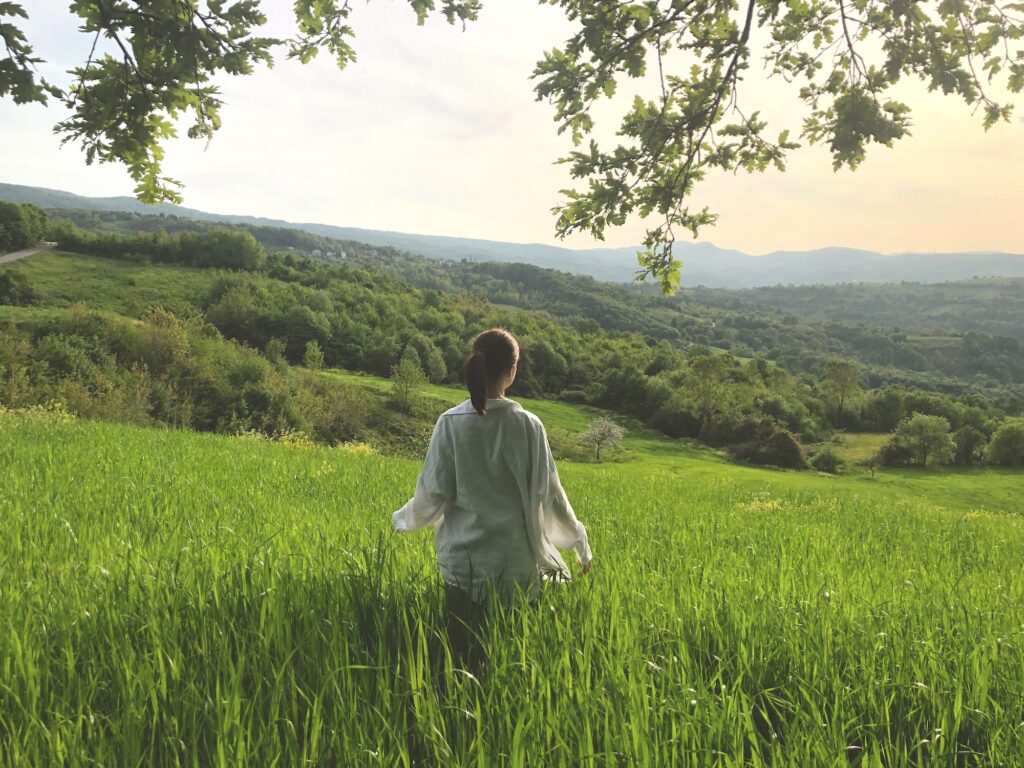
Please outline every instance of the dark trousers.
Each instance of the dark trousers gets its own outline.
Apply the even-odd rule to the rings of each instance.
[[[483,645],[483,635],[486,629],[487,610],[485,606],[473,600],[469,592],[457,586],[445,584],[445,620],[448,639],[454,665],[458,668],[464,669],[479,677],[486,667],[486,652]]]

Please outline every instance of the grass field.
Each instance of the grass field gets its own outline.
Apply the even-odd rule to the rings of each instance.
[[[611,453],[610,460],[589,469],[612,476],[621,471],[651,478],[669,478],[684,483],[696,480],[714,482],[726,478],[734,487],[755,493],[769,486],[792,493],[825,496],[844,494],[882,504],[902,504],[908,499],[951,511],[1009,514],[1024,513],[1024,471],[987,467],[964,468],[954,467],[919,469],[878,468],[872,477],[865,471],[852,471],[849,476],[835,476],[819,473],[737,465],[724,454],[694,441],[670,439],[628,418],[615,417],[627,430],[622,450]],[[596,409],[549,400],[515,398],[544,421],[556,458],[577,457],[581,452],[574,447],[575,438],[594,416],[607,413]],[[424,385],[421,391],[426,402],[421,406],[435,415],[467,398],[464,389],[438,385]],[[389,380],[365,374],[331,369],[322,374],[351,386],[363,388],[383,398],[390,386]],[[855,461],[857,456],[868,453],[889,436],[865,434],[840,435],[842,443],[837,447],[847,461]]]
[[[875,459],[882,448],[891,438],[891,434],[867,433],[838,433],[830,446],[834,449],[841,459],[849,465],[864,465]]]
[[[175,265],[149,265],[56,251],[49,251],[10,265],[6,269],[26,276],[46,307],[62,307],[75,302],[82,302],[91,308],[137,317],[150,305],[181,306],[207,291],[219,275],[216,271]]]
[[[0,512],[0,762],[5,765],[453,765],[798,765],[803,766],[1018,765],[1024,748],[1024,518],[992,512],[1004,504],[996,487],[1021,498],[1019,479],[937,474],[885,473],[875,481],[733,467],[707,451],[658,452],[669,443],[634,434],[621,460],[608,466],[562,462],[562,481],[592,536],[597,565],[589,575],[547,592],[517,617],[495,615],[485,641],[491,663],[479,678],[452,667],[447,648],[430,534],[391,535],[388,515],[412,493],[418,461],[189,433],[0,414]],[[587,414],[550,403],[542,416],[555,428]],[[970,504],[949,504],[969,486],[975,495]],[[924,493],[947,476],[950,487]]]

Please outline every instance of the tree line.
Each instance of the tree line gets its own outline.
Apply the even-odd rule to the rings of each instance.
[[[281,253],[269,254],[247,233],[224,231],[130,236],[83,232],[64,224],[54,230],[64,248],[130,261],[200,266],[213,270],[205,287],[169,316],[194,322],[197,335],[235,342],[240,351],[223,354],[248,361],[240,369],[207,366],[218,385],[197,395],[189,384],[202,378],[179,369],[159,369],[175,391],[189,391],[189,427],[228,430],[247,420],[276,429],[302,422],[294,403],[310,402],[305,390],[270,386],[261,366],[336,367],[388,376],[405,360],[431,382],[458,383],[468,338],[489,326],[505,326],[521,339],[523,354],[514,394],[585,403],[632,416],[671,436],[695,438],[751,462],[802,468],[807,459],[802,443],[820,441],[838,427],[893,431],[906,416],[915,413],[945,417],[957,429],[967,424],[989,436],[1014,412],[991,399],[887,388],[864,391],[861,370],[849,360],[830,359],[820,375],[794,374],[764,358],[743,361],[696,343],[686,347],[631,331],[604,330],[596,323],[568,323],[544,313],[499,307],[468,291],[420,290],[384,271],[350,264],[334,265]],[[98,398],[105,387],[91,372],[136,364],[145,375],[153,376],[154,363],[118,353],[100,332],[81,333],[64,327],[36,327],[29,335],[30,350],[13,353],[9,343],[0,362],[9,392],[18,369],[16,389],[43,397],[70,383]],[[240,400],[228,398],[225,392],[245,392]]]
[[[466,291],[483,296],[494,303],[544,311],[561,322],[584,328],[591,326],[614,331],[631,331],[683,347],[697,345],[724,350],[740,357],[766,357],[795,374],[822,375],[826,361],[836,356],[856,359],[869,387],[896,386],[966,395],[982,394],[1005,402],[1017,398],[1024,408],[1024,340],[974,332],[919,336],[875,323],[802,320],[794,314],[803,307],[803,288],[797,288],[794,312],[758,304],[746,297],[752,292],[686,288],[674,300],[641,288],[606,283],[590,278],[524,264],[489,262],[446,262],[406,254],[395,249],[327,239],[297,230],[239,224],[223,225],[174,217],[87,211],[57,211],[53,214],[85,226],[134,233],[157,234],[166,223],[167,230],[203,232],[226,227],[250,234],[269,251],[293,249],[289,265],[305,251],[346,252],[347,261],[377,271],[383,270],[418,288],[446,291]],[[998,308],[974,312],[987,317],[1008,306],[1001,298]],[[906,286],[861,286],[863,290],[901,289]],[[977,289],[975,305],[993,289]],[[915,304],[918,308],[930,301],[922,296]],[[858,287],[821,287],[839,291]]]

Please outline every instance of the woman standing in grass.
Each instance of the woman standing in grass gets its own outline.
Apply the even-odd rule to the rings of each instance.
[[[543,579],[567,580],[571,574],[556,548],[573,549],[583,574],[591,567],[592,557],[585,527],[578,521],[560,483],[542,422],[504,394],[516,377],[520,345],[509,332],[495,328],[477,335],[464,368],[470,398],[442,414],[436,423],[413,498],[392,516],[394,530],[407,533],[434,524],[438,564],[445,582],[449,632],[456,635],[478,620],[482,603],[493,593],[503,601],[522,591],[534,598]]]

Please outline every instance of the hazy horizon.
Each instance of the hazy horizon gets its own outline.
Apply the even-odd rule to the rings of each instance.
[[[240,211],[203,210],[194,208],[201,213],[227,217],[240,217],[265,219],[271,227],[278,220],[295,226],[310,225],[336,227],[382,233],[420,237],[477,240],[507,245],[552,247],[578,251],[594,249],[605,250],[624,250],[640,248],[640,244],[614,246],[598,242],[591,245],[572,246],[558,242],[551,243],[525,240],[499,240],[483,237],[472,237],[448,233],[413,232],[402,230],[369,228],[328,221],[314,221],[310,219],[287,219],[272,215],[252,214]],[[868,252],[885,256],[937,253],[981,254],[1000,253],[1024,258],[1024,252],[987,250],[983,249],[952,251],[882,251],[854,248],[841,243],[829,243],[805,249],[776,249],[771,251],[751,252],[719,245],[713,239],[702,239],[695,241],[688,240],[677,243],[681,247],[705,245],[719,249],[735,251],[753,258],[759,258],[785,252],[798,253],[825,250],[848,250]],[[94,196],[82,194],[73,190],[37,187],[51,191],[67,193],[96,200],[131,197],[131,195]],[[157,215],[161,212],[154,208],[153,215]],[[182,204],[183,209],[193,207]],[[11,184],[1,180],[0,184]]]

